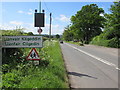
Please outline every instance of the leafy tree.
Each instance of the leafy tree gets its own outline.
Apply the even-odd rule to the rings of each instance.
[[[64,40],[69,41],[73,40],[73,34],[71,30],[69,24],[66,28],[65,26],[65,29],[63,33],[63,36]]]
[[[61,37],[60,36],[58,33],[56,36],[57,39]]]
[[[82,31],[77,29],[73,24],[70,28],[71,30],[72,35],[73,33],[73,39],[79,41],[83,42],[83,38],[82,40],[83,35]]]
[[[35,35],[31,32],[28,32],[27,35]]]
[[[93,37],[92,43],[95,44],[104,46],[113,47],[120,48],[120,40],[119,42],[120,38],[120,2],[114,2],[113,6],[112,4],[110,9],[111,13],[112,14],[105,14],[106,22],[105,23],[105,27],[103,33],[98,36],[94,38]],[[97,39],[98,38],[100,39]]]
[[[89,5],[83,6],[81,10],[76,13],[78,14],[74,14],[76,15],[71,17],[72,26],[74,26],[77,32],[80,36],[78,37],[81,38],[87,42],[89,42],[91,39],[92,38],[97,35],[98,35],[102,32],[101,28],[103,28],[103,23],[105,20],[103,16],[100,15],[105,12],[104,11],[102,8],[97,8],[99,7],[95,4],[91,4]],[[80,34],[81,33],[83,34]]]
[[[14,36],[23,35],[24,31],[23,33],[23,29],[16,29],[12,30],[0,30],[0,31],[3,37],[4,36]]]
[[[106,25],[106,30],[107,30],[109,34],[107,36],[108,39],[111,39],[115,37],[119,38],[120,36],[120,2],[114,2],[113,6],[112,4],[110,10],[112,14],[106,15],[107,20]]]

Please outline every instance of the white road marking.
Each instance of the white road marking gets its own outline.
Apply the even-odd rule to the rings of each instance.
[[[75,47],[69,44],[65,43],[67,45],[83,53],[99,61],[110,66],[113,66],[115,69],[120,70],[116,65],[110,62],[108,62],[108,61],[101,58],[95,56],[82,50]]]

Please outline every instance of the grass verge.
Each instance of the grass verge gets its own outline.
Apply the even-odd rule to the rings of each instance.
[[[46,41],[44,44],[45,47],[41,49],[40,54],[41,62],[40,60],[40,65],[34,66],[36,65],[30,64],[32,63],[28,61],[24,63],[20,63],[13,69],[9,70],[10,66],[6,64],[3,68],[7,71],[2,75],[3,83],[2,87],[5,88],[69,88],[68,83],[66,71],[64,65],[64,64],[60,47],[59,43],[56,41],[50,41],[52,42]]]
[[[79,46],[83,46],[85,45],[79,42],[68,41],[64,41],[67,43],[74,44]]]

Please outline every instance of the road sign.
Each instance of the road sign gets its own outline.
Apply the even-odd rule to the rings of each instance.
[[[42,33],[42,29],[40,27],[38,30],[39,35],[40,34]]]
[[[42,37],[43,36],[3,36],[2,39],[2,47],[7,48],[39,48],[43,46]]]
[[[44,27],[45,25],[44,26],[45,22],[45,18],[44,20],[45,14],[43,13],[35,13],[34,18],[34,26],[37,27]]]
[[[35,48],[33,48],[30,52],[27,57],[27,60],[40,60],[39,56]]]

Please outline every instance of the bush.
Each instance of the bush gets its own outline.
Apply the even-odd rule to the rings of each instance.
[[[95,37],[94,37],[92,41],[89,43],[92,44],[102,46],[108,47],[119,48],[120,48],[119,39],[117,38],[113,38],[109,40],[101,38],[101,36],[97,36]]]
[[[20,77],[17,75],[17,73],[10,72],[12,73],[7,73],[2,75],[2,80],[3,78],[2,83],[2,87],[5,88],[12,88],[10,87],[14,88],[17,88],[20,81]]]
[[[109,40],[108,45],[108,47],[120,48],[119,39],[117,38],[111,38],[113,39]]]
[[[84,44],[80,42],[79,43],[80,46],[84,46]]]
[[[107,45],[108,41],[109,40],[105,40],[101,37],[103,36],[102,35],[94,37],[90,43],[91,44],[102,46],[106,46],[107,48],[108,43]]]
[[[14,64],[12,63],[17,64],[17,62],[21,61],[21,59],[23,55],[23,53],[20,48],[2,48],[2,64],[10,64],[10,63]]]
[[[43,36],[43,41],[45,41],[49,39],[50,38],[44,37]]]
[[[3,67],[3,69],[5,73],[2,74],[3,78],[3,83],[2,88],[68,88],[67,80],[66,76],[65,67],[64,69],[64,64],[62,56],[60,49],[59,43],[56,41],[50,41],[52,42],[47,41],[43,43],[45,43],[45,47],[41,49],[40,54],[40,56],[41,60],[39,65],[34,65],[32,61],[26,61],[19,63],[18,62],[15,66],[14,63],[8,64],[4,64]],[[24,53],[28,53],[28,52],[30,49],[31,48],[22,49],[22,51],[24,51]],[[14,59],[16,60],[15,57]],[[26,55],[28,54],[24,54]],[[11,65],[13,64],[13,66]],[[14,68],[12,67],[14,66]]]

